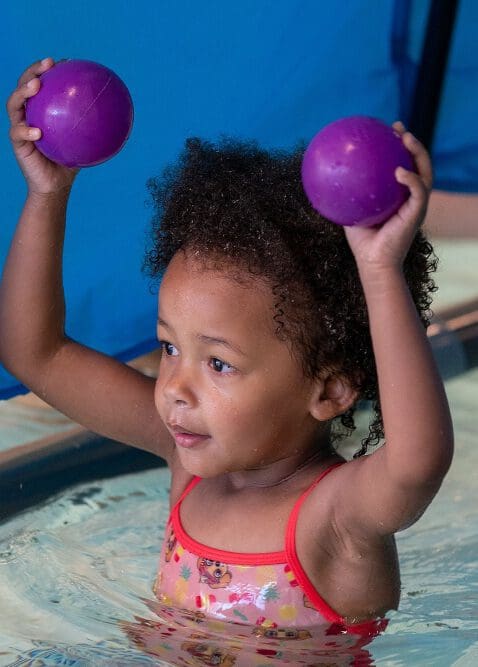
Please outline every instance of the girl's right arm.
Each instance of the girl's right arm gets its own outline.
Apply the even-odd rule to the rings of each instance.
[[[174,450],[173,441],[155,409],[154,398],[154,380],[117,361],[77,343],[67,337],[64,332],[65,310],[62,277],[62,253],[67,204],[76,171],[55,164],[43,156],[35,147],[33,141],[39,138],[39,131],[26,126],[24,104],[27,98],[37,93],[40,87],[38,76],[54,65],[51,58],[31,65],[21,77],[17,88],[8,100],[7,107],[11,123],[10,135],[15,155],[27,182],[28,194],[8,255],[0,288],[0,360],[16,377],[44,400],[87,428],[120,441],[140,447],[170,460]]]

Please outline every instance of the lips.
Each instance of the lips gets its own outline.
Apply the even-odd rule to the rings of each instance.
[[[190,448],[200,444],[209,438],[209,435],[201,434],[192,431],[176,423],[168,423],[168,426],[171,431],[177,445],[184,448]]]

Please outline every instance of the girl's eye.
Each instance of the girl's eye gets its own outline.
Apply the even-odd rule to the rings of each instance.
[[[164,351],[167,356],[177,356],[178,352],[176,348],[172,344],[167,341],[161,339],[160,344],[161,350]]]
[[[228,374],[234,372],[234,367],[224,362],[217,358],[211,358],[210,364],[214,371],[224,374]]]

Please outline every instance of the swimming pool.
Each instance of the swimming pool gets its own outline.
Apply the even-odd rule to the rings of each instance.
[[[65,490],[52,499],[0,525],[0,588],[1,592],[0,665],[122,665],[175,664],[158,661],[130,644],[119,622],[134,622],[134,617],[154,618],[145,601],[154,599],[151,590],[167,509],[168,470],[155,468],[113,478],[88,481]],[[400,610],[391,614],[388,630],[369,646],[372,662],[362,664],[386,666],[425,665],[461,667],[478,664],[478,510],[476,502],[478,475],[478,450],[475,445],[474,411],[478,392],[478,372],[477,367],[451,378],[446,382],[456,430],[456,455],[450,472],[435,501],[416,525],[398,536],[403,588]]]

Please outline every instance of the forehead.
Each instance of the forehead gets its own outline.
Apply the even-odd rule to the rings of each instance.
[[[250,326],[253,319],[254,325],[270,333],[274,332],[274,300],[271,288],[264,280],[253,276],[245,270],[235,266],[231,267],[190,251],[186,252],[180,251],[172,259],[163,277],[160,288],[159,296],[160,314],[165,319],[186,315],[195,317],[213,326],[229,322],[236,326],[240,322]]]

